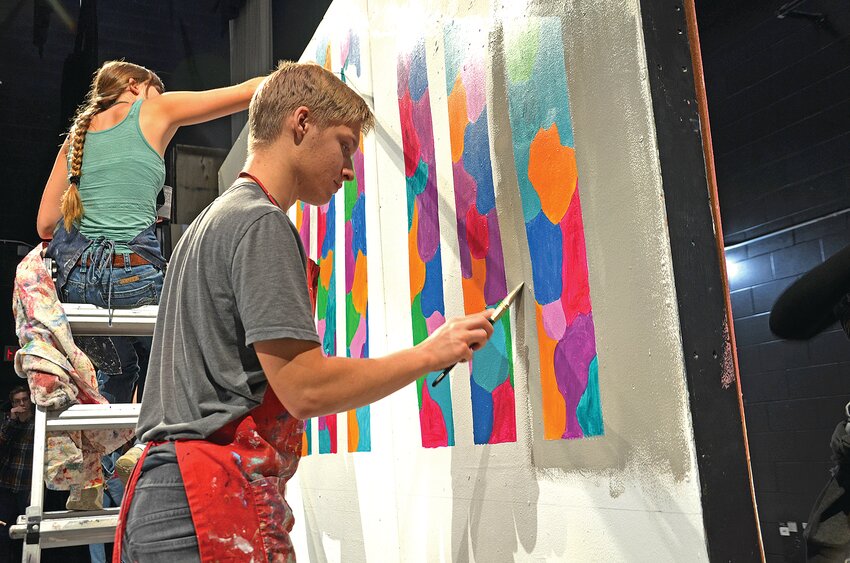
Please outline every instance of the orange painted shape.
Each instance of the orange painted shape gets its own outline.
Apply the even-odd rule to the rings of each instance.
[[[411,304],[413,303],[415,296],[420,294],[424,288],[425,278],[425,265],[418,252],[418,203],[414,201],[413,210],[413,219],[411,228],[408,235],[409,266],[410,278],[410,286]]]
[[[327,256],[321,260],[320,269],[320,279],[321,283],[324,288],[329,288],[330,284],[330,279],[333,273],[334,259],[334,251],[329,249]]]
[[[305,432],[302,436],[301,456],[304,457],[308,455],[308,439],[306,433],[306,429],[305,427]]]
[[[549,440],[554,440],[562,438],[566,428],[566,403],[558,388],[554,370],[554,355],[557,342],[548,336],[543,325],[543,309],[539,303],[535,303],[538,340],[538,345],[540,354],[541,380],[544,428],[544,439]]]
[[[348,437],[348,452],[354,452],[358,451],[357,449],[359,441],[359,428],[355,410],[347,411]]]
[[[359,250],[355,260],[354,273],[351,292],[353,305],[355,309],[361,316],[365,315],[368,297],[367,282],[367,257]]]
[[[464,135],[465,129],[469,122],[467,113],[466,92],[460,76],[458,76],[454,84],[452,92],[449,94],[447,102],[449,116],[450,138],[453,162],[458,163],[463,155],[464,143]]]
[[[331,53],[331,46],[329,42],[326,47],[326,51],[324,68],[330,71],[332,71]]]
[[[479,259],[471,258],[471,264],[472,274],[471,278],[462,277],[462,286],[464,302],[464,307],[466,314],[470,314],[484,310],[486,306],[483,289],[486,281],[486,264],[484,259]]]
[[[541,201],[541,206],[544,213],[552,223],[559,224],[568,209],[577,185],[577,173],[575,157],[575,153],[572,148],[561,145],[557,125],[553,124],[549,130],[540,129],[531,143],[529,157],[528,176]]]

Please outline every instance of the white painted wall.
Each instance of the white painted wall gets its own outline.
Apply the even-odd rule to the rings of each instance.
[[[462,314],[450,166],[441,26],[457,18],[475,19],[493,31],[506,19],[540,15],[561,17],[579,173],[598,354],[605,435],[601,438],[565,441],[542,441],[533,300],[520,300],[514,339],[518,442],[483,446],[473,445],[468,381],[461,366],[452,378],[457,446],[431,449],[421,448],[416,393],[413,385],[372,406],[372,453],[345,453],[346,421],[339,416],[339,454],[305,456],[287,494],[297,518],[293,538],[300,559],[315,561],[704,561],[707,557],[660,175],[638,0],[570,0],[560,3],[514,0],[429,0],[336,0],[303,57],[313,59],[316,42],[329,38],[334,56],[339,58],[339,42],[351,27],[360,33],[362,56],[373,78],[355,83],[375,108],[378,125],[366,141],[369,254],[370,345],[373,356],[411,345],[404,176],[396,88],[397,44],[412,34],[425,31],[440,194],[445,205],[441,223],[447,316]],[[515,177],[505,93],[490,89],[488,100],[498,210],[506,256],[508,286],[532,279]],[[337,312],[341,344],[345,310]],[[343,249],[343,230],[338,226],[338,249]],[[492,74],[504,71],[491,59]]]

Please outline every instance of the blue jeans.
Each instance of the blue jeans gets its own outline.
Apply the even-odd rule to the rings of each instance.
[[[158,304],[163,284],[163,272],[151,264],[130,266],[128,257],[124,266],[116,267],[90,265],[86,267],[78,265],[71,270],[64,286],[60,291],[61,301],[67,303],[85,303],[107,308],[125,309]],[[128,403],[132,401],[133,390],[140,377],[139,354],[150,355],[151,337],[116,337],[99,337],[77,338],[78,344],[90,357],[98,369],[97,375],[99,391],[111,403]]]

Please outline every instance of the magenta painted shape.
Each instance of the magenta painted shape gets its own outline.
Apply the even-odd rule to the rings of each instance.
[[[453,163],[453,174],[455,186],[455,195],[458,235],[459,249],[462,276],[468,280],[472,275],[472,269],[468,243],[465,234],[464,222],[467,211],[475,206],[477,191],[477,185],[475,179],[464,168],[463,157],[457,163]]]
[[[514,393],[514,389],[509,377],[493,390],[492,396],[493,404],[493,426],[490,438],[489,443],[497,443],[512,442],[516,441],[516,422]]]
[[[561,301],[564,308],[567,324],[571,323],[578,314],[590,314],[591,306],[584,231],[582,220],[579,192],[576,190],[565,215],[559,224],[563,240],[563,249],[562,272],[563,280]]]
[[[560,340],[556,346],[554,356],[555,373],[559,391],[565,399],[567,420],[565,432],[561,438],[583,438],[583,432],[579,424],[576,413],[577,406],[587,386],[590,363],[596,355],[593,321],[592,314],[579,314],[565,332],[564,338]]]
[[[475,206],[471,206],[468,210],[465,217],[467,243],[472,257],[479,260],[485,258],[488,252],[490,243],[487,217],[479,213]]]

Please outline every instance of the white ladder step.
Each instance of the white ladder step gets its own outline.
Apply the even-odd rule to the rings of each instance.
[[[95,511],[61,511],[44,513],[38,529],[40,549],[113,542],[120,508],[116,507]],[[25,539],[27,530],[27,517],[23,515],[18,518],[17,524],[10,527],[10,536],[14,539]]]
[[[109,324],[109,310],[87,304],[76,304],[66,303],[62,305],[71,327],[72,333],[76,336],[107,336],[111,335],[130,336],[148,336],[152,334],[158,311],[158,305],[143,306],[133,309],[112,309],[112,324]]]

